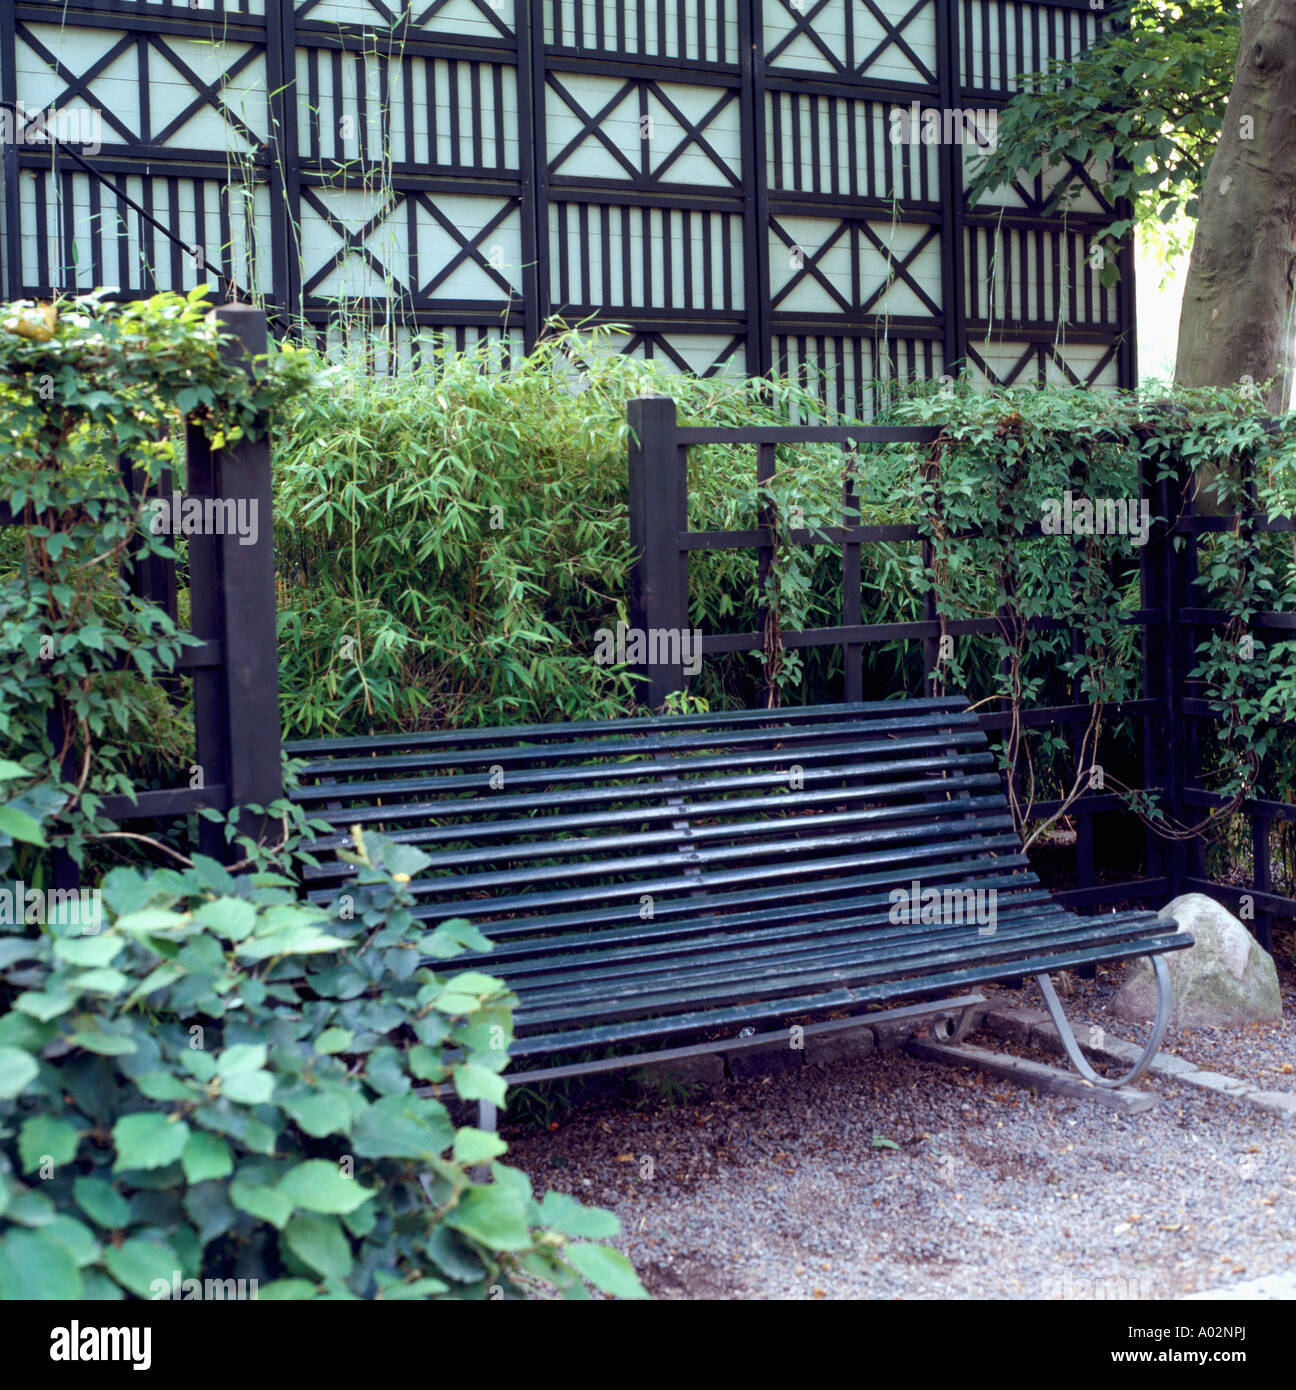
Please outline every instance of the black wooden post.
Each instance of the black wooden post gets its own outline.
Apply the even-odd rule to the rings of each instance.
[[[681,641],[688,624],[688,554],[680,545],[679,535],[687,528],[687,476],[685,452],[676,439],[676,403],[668,397],[642,397],[628,402],[629,446],[629,519],[631,543],[636,556],[631,575],[630,623],[640,634],[675,633]],[[662,706],[670,692],[684,690],[685,680],[682,664],[642,663],[636,668],[647,677],[637,691],[640,702],[654,708]],[[655,642],[657,655],[680,650],[680,643]]]
[[[214,538],[219,600],[217,618],[224,654],[221,691],[226,737],[222,769],[230,806],[266,805],[282,797],[282,780],[270,443],[268,436],[252,441],[246,439],[212,454],[212,481],[216,497],[246,500],[255,529],[255,541],[228,531]],[[213,311],[221,327],[235,339],[225,350],[230,370],[248,370],[245,358],[264,354],[268,348],[265,313],[249,305],[225,305]],[[276,825],[251,814],[240,821],[240,832],[262,842],[275,836]]]
[[[1190,562],[1195,569],[1195,551],[1188,551],[1194,540],[1182,521],[1191,514],[1191,496],[1180,469],[1167,480],[1164,493],[1168,531],[1162,549],[1164,572],[1162,599],[1163,640],[1160,655],[1160,684],[1164,707],[1161,734],[1164,762],[1167,814],[1173,824],[1186,825],[1193,815],[1185,806],[1184,791],[1190,780],[1187,730],[1184,709],[1185,680],[1192,659],[1194,630],[1185,624],[1180,611],[1192,602]],[[1183,894],[1188,870],[1189,846],[1184,840],[1168,840],[1165,861],[1170,899]]]

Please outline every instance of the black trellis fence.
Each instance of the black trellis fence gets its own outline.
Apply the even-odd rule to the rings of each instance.
[[[1144,789],[1160,798],[1171,824],[1200,822],[1203,812],[1228,806],[1230,799],[1201,785],[1201,727],[1223,717],[1190,676],[1204,632],[1228,625],[1229,614],[1202,605],[1196,588],[1198,536],[1232,529],[1238,517],[1197,515],[1186,475],[1159,477],[1146,468],[1139,487],[1153,514],[1169,520],[1140,550],[1140,607],[1120,620],[1142,630],[1141,698],[1111,706],[1110,717],[1137,720]],[[827,427],[688,428],[677,425],[674,400],[654,396],[630,402],[630,528],[638,559],[632,580],[631,625],[642,632],[683,632],[689,630],[689,556],[698,551],[755,548],[762,582],[774,556],[774,532],[766,522],[751,530],[691,531],[687,515],[687,457],[690,447],[710,444],[755,445],[757,486],[774,479],[776,448],[782,444],[921,444],[935,441],[938,429]],[[1252,829],[1252,883],[1217,882],[1207,879],[1203,836],[1169,840],[1147,830],[1142,873],[1118,882],[1101,881],[1096,852],[1098,820],[1127,806],[1114,791],[1085,791],[1066,811],[1076,825],[1075,887],[1054,895],[1069,907],[1094,910],[1118,902],[1161,903],[1186,891],[1210,892],[1241,909],[1261,944],[1271,950],[1273,920],[1296,918],[1296,898],[1274,892],[1271,873],[1272,824],[1296,819],[1296,807],[1256,794],[1238,807]],[[999,629],[996,618],[939,621],[930,591],[920,620],[864,624],[861,612],[861,549],[872,542],[920,541],[926,569],[934,563],[931,547],[916,524],[859,524],[859,503],[845,484],[841,526],[789,532],[795,545],[840,544],[842,555],[842,622],[833,626],[780,632],[782,645],[794,649],[841,647],[844,656],[843,697],[849,702],[888,694],[864,689],[863,651],[870,643],[920,642],[927,693],[932,693],[939,637],[987,635]],[[655,707],[685,687],[684,666],[667,643],[657,643],[655,662],[643,665],[642,701]],[[1023,728],[1066,728],[1076,744],[1093,711],[1073,690],[1073,702],[1021,711]],[[763,649],[761,631],[701,635],[702,656]],[[1263,611],[1250,625],[1268,631],[1296,631],[1296,614]],[[1268,518],[1249,510],[1241,522],[1255,531],[1296,531],[1296,520]],[[1014,716],[1007,712],[979,712],[980,724],[992,736],[1006,732]],[[1063,807],[1060,799],[1033,802],[1031,817],[1051,817]],[[1034,630],[1060,626],[1056,619],[1035,618],[1027,625]]]
[[[260,522],[252,539],[227,531],[173,537],[173,547],[183,547],[187,573],[190,631],[202,644],[181,648],[175,673],[162,679],[178,703],[182,700],[181,681],[191,678],[195,760],[188,784],[105,798],[102,812],[114,821],[163,823],[210,807],[222,812],[251,805],[268,806],[282,795],[270,450],[268,437],[213,451],[201,428],[188,424],[185,437],[185,498],[246,499]],[[177,560],[137,552],[127,556],[123,576],[133,593],[177,616],[178,606]],[[242,371],[241,358],[266,353],[268,335],[264,312],[245,305],[223,305],[213,312],[233,341],[226,346],[229,370]],[[130,495],[138,501],[171,494],[172,479],[168,471],[149,485],[142,472],[123,459],[120,473]],[[200,818],[197,849],[227,863],[233,854],[221,824]],[[54,865],[57,887],[75,886],[77,867],[62,853]],[[0,524],[23,525],[40,520],[28,509],[16,512],[0,503]],[[240,820],[240,832],[262,839],[268,831],[258,816],[249,813]],[[55,708],[50,724],[61,729],[66,711]],[[68,767],[64,778],[75,782],[74,768]]]

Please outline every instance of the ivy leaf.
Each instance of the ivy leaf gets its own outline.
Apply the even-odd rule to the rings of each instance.
[[[125,1198],[105,1179],[83,1176],[75,1179],[73,1185],[73,1196],[78,1206],[101,1228],[109,1230],[122,1229],[130,1220],[130,1207]]]
[[[73,1300],[82,1297],[83,1285],[75,1257],[63,1242],[44,1230],[11,1230],[0,1242],[0,1301]]]
[[[274,1188],[264,1185],[236,1180],[230,1185],[229,1196],[234,1206],[280,1229],[284,1227],[292,1215],[293,1203],[288,1197]]]
[[[446,1224],[493,1250],[519,1250],[528,1248],[533,1242],[529,1222],[529,1204],[516,1187],[498,1184],[470,1188],[446,1217]]]

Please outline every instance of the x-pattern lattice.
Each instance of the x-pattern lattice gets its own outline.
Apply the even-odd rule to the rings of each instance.
[[[303,199],[338,238],[340,247],[309,277],[302,288],[310,296],[351,255],[359,256],[380,278],[390,278],[397,293],[408,293],[408,275],[399,276],[376,255],[368,242],[392,215],[405,207],[404,197],[394,191],[360,227],[349,227],[312,189],[302,191]],[[468,237],[427,194],[419,193],[411,195],[416,202],[460,248],[424,285],[415,289],[416,299],[427,300],[463,263],[472,262],[512,300],[519,292],[499,271],[482,250],[482,242],[495,232],[514,210],[514,205],[507,202],[474,236]]]
[[[393,9],[379,0],[366,0],[367,4],[383,22],[384,26],[398,37],[403,32],[424,27],[450,4],[452,0],[435,0],[416,14],[413,7],[413,0],[406,0],[403,6]],[[497,28],[504,37],[513,38],[513,31],[502,19],[500,11],[486,0],[470,0],[474,7]],[[324,0],[302,0],[295,7],[296,19],[305,20]]]
[[[18,31],[24,42],[67,86],[49,106],[65,107],[78,98],[100,113],[105,121],[120,135],[124,144],[165,144],[196,114],[206,107],[211,108],[257,152],[264,150],[264,142],[239,116],[223,103],[221,92],[259,58],[260,50],[249,44],[214,81],[210,83],[199,77],[162,36],[154,33],[126,34],[108,48],[86,71],[75,73],[24,26],[20,24]],[[197,95],[160,129],[133,131],[92,91],[92,84],[122,56],[133,50],[138,51],[143,69],[149,50],[158,52],[192,87]]]
[[[1041,357],[1051,361],[1063,371],[1070,385],[1090,387],[1098,384],[1101,375],[1116,354],[1119,343],[1114,341],[1105,347],[1104,353],[1083,379],[1071,367],[1057,343],[1026,345],[1019,357],[1007,371],[992,369],[974,346],[968,345],[968,359],[982,372],[989,385],[1006,387],[1015,384],[1022,376],[1028,366],[1041,364]]]
[[[547,83],[582,124],[580,130],[548,164],[549,173],[554,174],[593,135],[633,180],[660,181],[668,169],[691,147],[702,150],[734,188],[742,188],[742,178],[715,149],[702,132],[739,96],[735,90],[726,90],[696,123],[689,119],[656,81],[627,81],[592,115],[555,74],[550,74]],[[636,167],[604,127],[604,123],[621,104],[638,93],[641,117],[647,114],[647,99],[649,95],[655,98],[684,131],[683,138],[654,166],[651,154],[651,141],[642,138],[640,166]]]
[[[841,0],[846,7],[858,3],[874,18],[886,35],[857,61],[853,30],[847,30],[845,55],[833,49],[812,25],[816,17],[835,4],[835,0],[819,0],[809,9],[796,6],[788,0],[781,0],[783,7],[795,27],[767,52],[766,62],[772,66],[799,37],[804,37],[824,58],[833,69],[842,75],[865,76],[886,50],[894,45],[915,69],[922,81],[936,83],[937,77],[905,38],[903,31],[923,11],[929,7],[931,0],[916,0],[907,13],[893,23],[873,0]]]
[[[660,353],[682,372],[692,373],[696,370],[681,354],[664,334],[654,331],[640,331],[631,336],[620,350],[627,355],[632,355],[642,349],[647,357],[654,357]],[[742,336],[734,336],[701,374],[705,377],[711,377],[717,374],[743,345]]]
[[[790,250],[801,253],[799,266],[771,301],[771,308],[777,308],[798,285],[812,277],[845,313],[868,313],[895,284],[902,281],[914,292],[934,316],[941,316],[942,310],[910,272],[910,267],[921,252],[939,236],[939,227],[931,226],[898,260],[895,248],[884,242],[868,222],[842,218],[813,254],[806,254],[806,248],[775,219],[771,218],[771,227]],[[819,263],[847,233],[851,238],[851,255],[858,261],[861,249],[855,244],[859,235],[880,254],[888,268],[889,275],[857,304],[851,302],[823,270]]]

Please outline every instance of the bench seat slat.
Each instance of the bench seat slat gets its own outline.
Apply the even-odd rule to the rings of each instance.
[[[466,818],[540,809],[561,812],[568,808],[622,802],[635,806],[656,806],[678,794],[680,784],[658,773],[647,779],[546,792],[543,797],[507,795],[497,791],[488,796],[471,796],[468,791],[489,789],[489,777],[464,777],[419,785],[428,799],[369,805],[363,803],[393,794],[389,783],[334,785],[331,800],[349,799],[349,805],[335,810],[324,807],[312,813],[338,823],[410,819],[433,820],[445,817]],[[800,764],[806,787],[822,783],[837,786],[850,777],[850,788],[871,791],[876,777],[903,777],[909,773],[919,774],[928,782],[941,780],[934,777],[931,753],[924,749],[922,756],[855,765],[828,764],[820,767],[804,757]],[[770,771],[684,779],[682,784],[691,795],[712,796],[788,786],[787,758],[771,756],[776,768]],[[993,756],[983,749],[945,757],[939,770],[949,774],[995,767]],[[315,800],[319,788],[303,788],[293,796],[304,803]],[[696,763],[672,771],[693,771]]]
[[[945,696],[886,701],[858,702],[720,712],[713,714],[656,715],[650,722],[641,717],[507,726],[343,738],[321,738],[284,741],[284,748],[294,759],[322,752],[327,756],[397,747],[448,747],[517,742],[537,743],[586,735],[598,738],[617,733],[648,730],[692,732],[712,728],[723,730],[758,723],[798,726],[820,723],[834,724],[852,720],[861,722],[894,717],[923,717],[931,713],[966,714],[966,703],[961,697]]]
[[[782,813],[755,817],[749,811],[744,818],[691,826],[687,833],[668,828],[601,836],[553,836],[548,838],[514,839],[508,844],[461,850],[433,852],[425,872],[430,878],[442,873],[467,871],[476,866],[540,860],[560,861],[588,856],[684,846],[700,848],[715,840],[735,846],[748,843],[757,857],[780,852],[775,838],[791,831],[803,834],[809,825],[819,832],[834,828],[898,825],[920,819],[929,831],[937,823],[957,838],[959,818],[986,811],[1000,803],[1000,797],[983,793],[927,803],[912,803],[839,811],[821,811],[812,817],[786,814],[781,805],[783,798],[769,798],[771,809]],[[548,829],[547,818],[539,817],[528,823],[528,833],[541,838]],[[305,871],[308,882],[337,875],[323,866]],[[677,818],[698,819],[697,809],[686,803],[673,809]],[[998,777],[990,775],[979,782],[981,790],[990,782],[998,787]],[[845,798],[840,792],[834,799],[839,803]]]
[[[634,786],[658,778],[732,769],[736,760],[734,752],[667,759],[584,762],[554,767],[525,763],[521,769],[506,773],[508,784],[541,787],[595,785]],[[946,747],[931,738],[898,735],[893,738],[846,745],[816,744],[793,749],[780,741],[778,745],[743,750],[742,765],[840,764],[845,772],[867,775],[868,765],[909,751],[935,759]],[[381,780],[365,779],[308,783],[292,791],[293,799],[306,803],[348,796],[424,794],[492,790],[491,766],[504,761],[494,752],[464,755],[464,767],[485,768],[484,772],[420,777],[396,777]],[[955,746],[985,750],[984,735],[976,728],[952,732],[949,742]]]
[[[877,946],[857,943],[839,951],[826,947],[821,955],[789,964],[755,961],[747,966],[730,965],[711,972],[690,970],[687,985],[629,977],[538,991],[534,1003],[526,986],[520,990],[515,1022],[519,1031],[580,1017],[591,1021],[669,1012],[679,1006],[736,1001],[755,991],[771,997],[809,987],[861,983],[977,961],[1014,961],[1039,950],[1059,949],[1097,939],[1106,942],[1151,934],[1156,919],[1135,913],[1123,924],[1098,931],[1076,918],[1059,917],[1055,911],[1026,918],[991,936],[943,931],[925,935],[909,934],[899,941]]]
[[[730,1007],[671,1014],[602,1026],[568,1029],[515,1038],[509,1049],[511,1057],[522,1058],[660,1040],[798,1016],[811,1017],[837,1011],[855,1012],[870,1004],[885,1004],[897,999],[943,994],[975,985],[1031,973],[1046,973],[1094,963],[1114,962],[1191,945],[1181,934],[1153,936],[1055,951],[1013,962],[983,961],[959,969],[847,987],[840,986],[802,996],[762,1000]]]
[[[707,972],[722,971],[731,963],[741,971],[758,961],[761,968],[803,959],[829,960],[837,953],[855,954],[859,948],[880,956],[894,951],[908,940],[933,934],[933,927],[890,922],[887,906],[870,913],[854,914],[832,925],[792,923],[775,933],[765,929],[733,934],[717,933],[654,947],[614,948],[573,957],[547,953],[509,963],[509,980],[531,1005],[541,993],[554,989],[564,990],[574,982],[582,991],[601,980],[617,979],[631,982],[666,972],[686,972],[691,986]],[[1053,903],[1043,888],[1012,896],[998,906],[993,935],[1006,938],[1020,925],[1037,926],[1046,918],[1071,928],[1076,921]],[[962,929],[951,925],[940,928],[953,940],[962,934]],[[973,935],[984,935],[974,922],[969,927]]]
[[[682,806],[665,804],[665,799],[681,794],[677,788],[661,786],[656,803],[570,815],[559,814],[474,821],[461,820],[477,809],[498,814],[500,808],[483,799],[472,809],[454,804],[455,821],[448,825],[384,832],[398,843],[429,845],[441,842],[515,836],[618,825],[646,825],[680,818]],[[696,787],[685,783],[687,795],[682,804],[691,818],[796,812],[863,798],[860,791],[836,784],[840,778],[833,776],[834,785],[824,790],[779,791],[777,798],[741,796],[695,800]],[[931,776],[867,785],[868,801],[928,793],[938,794],[1001,786],[997,771],[961,771],[957,774],[935,780]],[[315,852],[350,844],[350,835],[322,835],[311,844]],[[410,812],[434,821],[445,803],[427,802]],[[761,779],[767,790],[785,789],[789,783],[786,773]],[[342,809],[329,815],[341,823],[352,813]],[[990,763],[989,755],[969,762],[973,767]],[[535,798],[515,800],[535,810]],[[930,762],[922,762],[914,769],[930,771]],[[325,865],[317,873],[326,874],[331,866]]]
[[[501,765],[515,761],[531,768],[597,758],[612,762],[628,760],[636,764],[662,758],[681,758],[722,748],[737,752],[778,744],[787,747],[811,746],[844,747],[863,753],[883,746],[898,737],[925,734],[934,742],[952,731],[980,731],[975,715],[933,715],[926,719],[889,719],[867,724],[848,722],[810,726],[765,725],[738,729],[717,728],[695,732],[659,733],[646,721],[641,721],[639,736],[628,738],[590,739],[541,745],[491,743],[484,746],[429,753],[389,754],[312,760],[299,770],[302,776],[356,772],[372,775],[420,770],[453,769],[480,764],[486,758]]]
[[[736,913],[729,917],[668,925],[653,932],[632,929],[588,934],[566,933],[561,936],[531,936],[521,941],[505,940],[491,952],[456,957],[456,965],[492,973],[492,968],[506,964],[510,980],[550,973],[597,971],[603,961],[614,960],[629,969],[637,962],[661,959],[691,968],[694,954],[746,945],[774,949],[773,942],[788,943],[790,950],[805,942],[806,949],[829,945],[840,935],[877,920],[879,910],[885,924],[891,906],[888,891],[833,902],[832,920],[824,921],[822,915],[806,917],[800,908],[793,917],[784,909],[776,932],[771,931],[773,913]],[[1024,876],[1003,876],[966,883],[969,888],[996,892],[1001,899],[999,913],[1033,903],[1052,903],[1046,889]],[[879,940],[905,932],[905,926],[888,924],[871,927]]]
[[[758,889],[747,888],[724,894],[708,891],[704,899],[696,896],[658,901],[651,920],[643,920],[637,904],[619,908],[584,909],[574,912],[512,918],[479,924],[493,940],[492,953],[460,955],[456,960],[482,966],[534,950],[533,939],[542,934],[549,953],[578,949],[605,940],[648,941],[671,935],[688,935],[721,923],[726,927],[762,923],[767,927],[785,919],[793,905],[800,919],[834,916],[872,899],[842,895],[863,888],[890,888],[913,879],[909,868]],[[939,883],[952,879],[972,885],[993,886],[995,875],[1028,866],[1024,856],[1003,855],[966,861],[934,862],[923,867],[924,882]],[[1031,885],[1039,883],[1035,876],[1022,872],[1013,879]],[[609,923],[627,924],[600,932],[594,929]],[[442,907],[437,915],[446,916],[448,910]],[[774,906],[758,908],[763,902]]]

